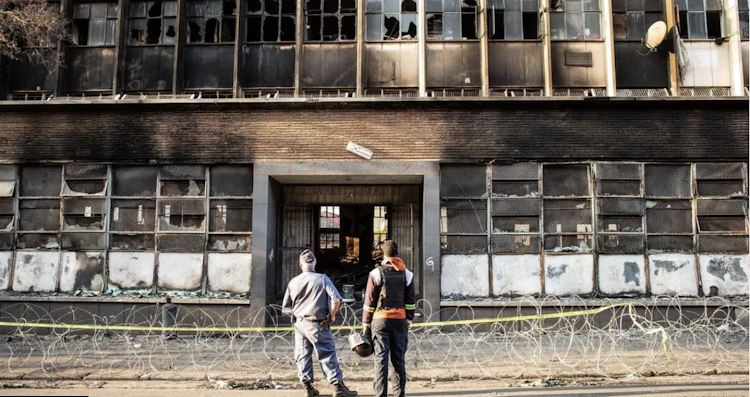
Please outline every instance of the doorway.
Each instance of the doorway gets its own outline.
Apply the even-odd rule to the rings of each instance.
[[[298,262],[299,254],[305,249],[313,250],[317,259],[316,272],[327,274],[348,302],[361,301],[369,274],[382,260],[381,243],[387,239],[394,239],[399,246],[399,255],[414,273],[416,290],[420,292],[419,229],[420,200],[422,194],[420,185],[324,185],[320,186],[284,186],[278,213],[279,234],[277,241],[276,298],[281,299],[289,281],[300,273]]]

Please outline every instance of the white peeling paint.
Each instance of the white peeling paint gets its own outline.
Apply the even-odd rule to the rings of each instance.
[[[716,286],[718,289],[719,296],[725,296],[748,295],[748,289],[750,285],[748,279],[750,272],[749,255],[698,255],[700,269],[702,290],[705,295],[709,295],[711,286]]]
[[[649,262],[650,284],[651,293],[655,295],[684,296],[696,296],[698,292],[697,286],[695,266],[695,256],[690,254],[656,254],[648,256]]]
[[[489,296],[489,267],[487,255],[443,255],[441,258],[441,296],[447,297],[453,295],[458,295],[470,297],[485,297]]]
[[[158,281],[158,287],[160,290],[183,291],[193,291],[201,289],[203,268],[203,253],[159,253],[157,273]]]
[[[54,292],[58,283],[59,261],[60,257],[59,252],[31,251],[17,251],[13,283],[12,290],[19,292]]]
[[[99,252],[62,252],[62,270],[60,280],[60,291],[71,292],[79,289],[83,290],[101,292],[103,289],[103,253]]]
[[[609,295],[623,295],[646,294],[645,258],[641,255],[600,255],[598,258],[598,280],[599,290],[603,293]]]
[[[139,289],[149,289],[153,287],[154,272],[155,264],[155,254],[144,252],[111,252],[109,255],[108,267],[109,271],[108,276],[109,289],[124,289],[128,290]]]
[[[231,254],[212,253],[208,255],[208,290],[212,292],[230,292],[240,294],[249,292],[250,288],[252,254],[229,253]]]
[[[497,255],[492,257],[493,291],[493,295],[532,295],[541,293],[540,260],[540,255]]]
[[[10,276],[12,265],[12,260],[13,256],[11,251],[2,251],[0,254],[0,290],[5,290],[9,287],[10,283]]]
[[[580,295],[591,294],[593,291],[593,255],[546,255],[544,259],[545,263],[545,293],[548,295],[564,296],[569,295]]]

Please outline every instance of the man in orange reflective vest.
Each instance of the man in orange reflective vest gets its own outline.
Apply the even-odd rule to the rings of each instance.
[[[404,262],[398,257],[398,246],[393,240],[386,240],[382,245],[384,259],[368,276],[362,320],[365,334],[371,334],[375,351],[376,365],[374,384],[375,397],[386,397],[388,390],[388,366],[389,356],[395,372],[395,384],[393,390],[395,395],[401,397],[405,396],[406,377],[405,356],[408,345],[408,331],[414,316],[415,308],[415,292],[412,272],[406,269]]]

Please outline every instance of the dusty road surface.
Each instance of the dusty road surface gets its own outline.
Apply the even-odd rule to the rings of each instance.
[[[582,379],[554,379],[487,381],[482,380],[451,382],[413,382],[409,385],[408,396],[421,397],[615,397],[649,396],[670,397],[750,397],[748,375],[714,375],[710,376],[685,376],[619,379],[586,378]],[[302,392],[295,383],[283,383],[275,384],[278,389],[258,390],[252,388],[274,385],[251,383],[171,381],[62,381],[58,382],[40,381],[32,382],[15,381],[0,383],[0,396],[63,396],[120,397],[285,397],[301,396]],[[368,382],[351,382],[350,387],[359,391],[362,396],[373,396]],[[331,396],[331,389],[320,384],[321,396]]]

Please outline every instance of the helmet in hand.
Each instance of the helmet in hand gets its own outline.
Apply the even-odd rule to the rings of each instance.
[[[369,337],[356,332],[351,334],[348,338],[350,347],[355,353],[361,357],[367,357],[372,355],[374,351],[371,341]]]

